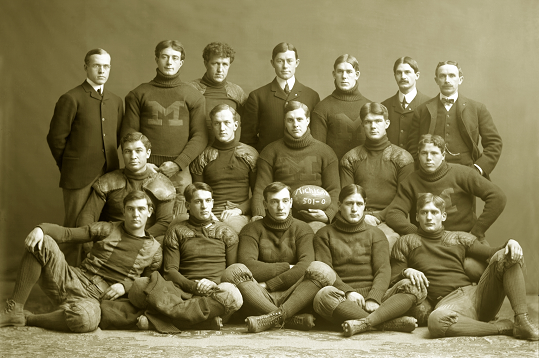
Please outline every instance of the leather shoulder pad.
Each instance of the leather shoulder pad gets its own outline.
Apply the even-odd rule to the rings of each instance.
[[[192,86],[196,89],[201,93],[203,94],[205,92],[205,88],[201,86],[201,79],[198,79],[187,82],[187,83]]]
[[[445,231],[444,235],[442,239],[442,244],[445,246],[450,246],[461,245],[468,248],[474,243],[477,238],[473,235],[469,233],[460,231]]]
[[[239,240],[238,236],[232,228],[225,224],[221,222],[217,222],[214,226],[215,233],[215,237],[220,239],[224,242],[226,247],[229,247],[239,242]]]
[[[235,151],[234,153],[236,157],[243,159],[248,165],[250,167],[251,171],[256,172],[256,165],[258,158],[259,155],[255,148],[240,142],[238,146],[236,146]]]
[[[99,196],[100,196],[105,200],[106,196],[111,192],[115,190],[122,189],[126,186],[127,181],[122,169],[120,169],[105,174],[96,180],[96,181],[92,186]]]
[[[195,232],[187,226],[187,221],[183,221],[176,224],[172,223],[169,227],[165,235],[164,241],[163,245],[169,247],[173,249],[179,249],[179,245],[185,241],[186,239],[191,238],[195,236]]]
[[[416,234],[409,234],[400,237],[396,242],[393,247],[391,253],[391,258],[400,261],[407,261],[409,254],[415,249],[423,245],[420,236]]]
[[[152,173],[149,177],[144,180],[142,187],[147,190],[151,192],[158,200],[163,201],[169,201],[174,199],[176,195],[176,191],[171,181],[164,175],[160,173]]]
[[[396,164],[400,168],[410,164],[414,163],[413,156],[412,158],[411,154],[402,148],[393,144],[392,144],[385,149],[383,154],[384,160],[390,160]]]
[[[97,238],[102,239],[109,236],[112,232],[114,230],[115,226],[116,225],[111,222],[96,222],[89,224],[89,231],[92,238],[94,240]],[[121,222],[118,222],[117,225],[121,225]]]
[[[207,164],[216,159],[218,155],[218,150],[212,146],[208,146],[194,161],[190,165],[190,169],[191,173],[198,175],[202,175],[205,167],[207,166]]]
[[[361,145],[349,151],[341,158],[340,165],[349,169],[353,169],[355,163],[363,161],[367,158],[367,154],[366,151],[362,145]]]

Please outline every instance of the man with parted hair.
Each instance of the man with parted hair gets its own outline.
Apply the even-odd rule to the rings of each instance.
[[[444,138],[446,146],[445,150],[447,162],[472,167],[483,176],[487,178],[494,169],[500,157],[502,149],[502,140],[489,112],[483,104],[459,95],[458,89],[463,80],[462,70],[456,61],[444,61],[438,63],[435,72],[435,81],[440,89],[440,94],[426,102],[415,110],[408,139],[407,149],[412,155],[416,161],[419,155],[418,144],[420,136],[424,134],[435,134]],[[482,150],[478,147],[481,140]]]
[[[130,92],[125,98],[126,110],[121,129],[122,136],[130,132],[137,131],[145,135],[151,142],[153,149],[148,161],[150,167],[170,178],[176,190],[177,196],[173,215],[185,214],[185,200],[182,194],[185,188],[192,180],[188,165],[203,151],[207,144],[207,132],[205,124],[205,99],[194,87],[180,80],[180,70],[185,60],[185,51],[182,44],[175,40],[164,40],[157,44],[155,51],[155,60],[157,64],[157,75],[152,81],[142,84]]]
[[[240,142],[236,130],[239,125],[238,117],[236,111],[227,104],[219,104],[211,110],[210,115],[215,141],[202,152],[191,164],[190,169],[194,181],[207,183],[212,187],[214,203],[213,212],[218,219],[228,224],[238,233],[250,220],[251,208],[250,192],[254,191],[256,176],[256,164],[258,157],[258,152],[252,147]]]
[[[238,127],[235,134],[239,140],[241,133],[241,125],[240,120],[243,113],[243,107],[246,100],[247,96],[241,87],[231,82],[227,81],[228,71],[235,58],[235,51],[226,43],[216,42],[212,42],[205,47],[202,55],[206,69],[206,72],[203,77],[189,82],[191,84],[204,95],[206,102],[206,122],[209,138],[210,145],[215,138],[212,128],[209,112],[216,106],[220,104],[226,104],[236,111],[238,115]]]
[[[334,83],[336,88],[333,93],[324,99],[316,105],[312,113],[312,118],[310,126],[313,137],[318,140],[329,145],[335,152],[339,160],[350,150],[364,143],[365,137],[361,123],[360,116],[360,109],[367,103],[371,101],[363,96],[358,88],[359,83],[358,80],[360,75],[359,64],[356,58],[348,54],[340,55],[335,61],[333,73]]]
[[[420,227],[416,233],[402,236],[394,246],[391,254],[392,282],[407,278],[419,287],[427,288],[427,298],[435,308],[428,318],[428,326],[431,336],[435,338],[462,336],[508,335],[535,341],[539,339],[539,330],[529,321],[526,297],[526,290],[522,267],[524,263],[522,249],[516,240],[510,239],[502,246],[492,247],[481,244],[474,235],[460,231],[446,231],[443,225],[448,216],[446,209],[447,202],[442,198],[428,192],[418,198],[416,210]],[[465,257],[472,257],[489,263],[477,285],[473,285],[464,268]],[[514,323],[509,320],[494,320],[506,295],[515,314]]]
[[[393,67],[394,78],[400,90],[394,95],[381,103],[388,109],[388,116],[391,124],[387,130],[387,135],[390,142],[402,148],[406,148],[410,132],[410,128],[414,111],[418,106],[430,99],[428,96],[418,91],[416,87],[416,83],[420,76],[418,65],[416,61],[410,57],[406,56],[397,59]]]
[[[291,101],[298,101],[305,104],[311,112],[320,99],[318,93],[296,80],[295,75],[296,69],[300,62],[297,49],[291,43],[281,42],[273,50],[270,62],[276,73],[275,79],[270,83],[251,92],[246,102],[242,122],[242,132],[240,141],[257,149],[259,153],[270,143],[283,137],[283,129],[284,107]]]
[[[76,227],[76,220],[80,212],[90,195],[93,182],[101,175],[119,168],[119,162],[117,152],[119,131],[123,115],[123,102],[119,97],[104,88],[110,74],[111,62],[111,57],[105,50],[97,48],[89,51],[86,55],[84,61],[84,67],[87,77],[83,83],[61,96],[56,105],[47,137],[47,142],[61,174],[60,185],[63,193],[65,214],[63,226],[68,227]],[[81,245],[77,244],[68,243],[60,245],[69,264],[78,265],[81,260]]]

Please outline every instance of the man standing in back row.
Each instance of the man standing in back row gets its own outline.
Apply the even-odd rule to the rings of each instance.
[[[300,62],[296,48],[292,44],[283,42],[277,45],[273,50],[271,63],[275,70],[276,78],[270,83],[250,93],[246,103],[244,112],[241,137],[240,141],[256,148],[259,153],[270,143],[283,137],[284,129],[284,107],[291,101],[298,101],[305,104],[311,112],[320,99],[318,93],[300,83],[295,79],[295,71]]]

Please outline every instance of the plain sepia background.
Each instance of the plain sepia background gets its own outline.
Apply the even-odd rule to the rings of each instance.
[[[459,90],[462,95],[484,103],[492,115],[504,144],[501,158],[490,178],[508,195],[507,207],[499,219],[487,232],[487,239],[492,246],[503,244],[509,238],[516,238],[524,249],[527,266],[527,293],[538,293],[539,255],[538,204],[539,170],[539,69],[539,0],[434,1],[422,0],[332,1],[224,1],[132,0],[54,1],[0,0],[0,253],[0,273],[2,279],[14,279],[24,248],[24,238],[36,224],[43,222],[62,223],[64,213],[58,170],[45,140],[56,101],[61,95],[84,82],[83,58],[89,49],[101,47],[112,55],[112,70],[105,88],[124,98],[132,88],[155,77],[154,47],[160,40],[179,39],[186,49],[186,59],[180,75],[184,81],[201,77],[205,71],[201,55],[205,45],[213,41],[228,42],[236,51],[236,58],[230,69],[228,80],[242,86],[247,93],[271,81],[275,75],[270,63],[271,51],[277,43],[285,41],[295,44],[301,61],[296,73],[298,80],[317,91],[323,99],[333,91],[332,65],[339,55],[349,53],[359,60],[361,73],[359,89],[367,98],[380,102],[395,94],[397,88],[392,71],[393,62],[400,56],[410,56],[418,61],[420,70],[419,90],[432,97],[439,93],[433,77],[438,61],[457,60],[463,68],[464,80]]]

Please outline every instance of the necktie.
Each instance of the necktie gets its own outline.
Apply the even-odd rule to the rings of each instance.
[[[403,97],[403,101],[401,103],[403,109],[406,109],[407,106],[406,97]]]
[[[98,91],[98,94],[102,95],[102,92],[101,88],[98,88],[97,93]]]
[[[291,92],[287,81],[285,85],[284,91],[287,95],[291,93],[289,92]]]
[[[454,104],[455,102],[455,100],[453,99],[447,98],[443,98],[441,99],[443,104],[445,105],[446,104]]]

